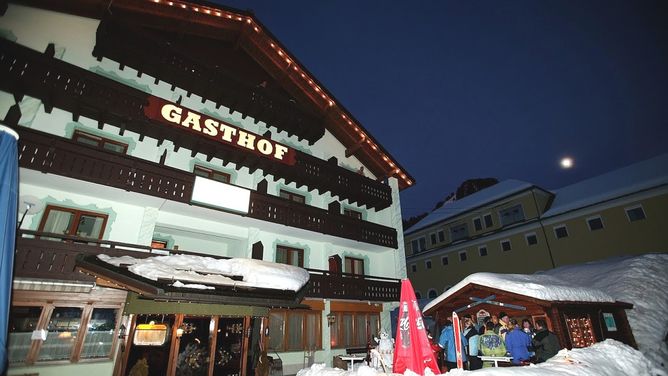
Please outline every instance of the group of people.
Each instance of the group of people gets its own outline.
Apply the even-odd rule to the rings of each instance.
[[[560,348],[559,342],[555,334],[548,330],[546,322],[542,319],[536,320],[535,330],[529,319],[522,320],[521,328],[516,319],[509,317],[504,311],[490,317],[478,325],[471,317],[463,317],[463,329],[461,334],[462,348],[462,358],[469,370],[473,370],[491,366],[492,362],[483,362],[479,356],[512,357],[511,361],[513,365],[525,365],[531,362],[540,363],[556,355]],[[449,317],[441,333],[437,345],[443,352],[443,361],[448,370],[456,367],[455,337],[451,319]]]

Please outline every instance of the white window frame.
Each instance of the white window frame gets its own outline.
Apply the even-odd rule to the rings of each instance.
[[[504,239],[499,241],[501,251],[503,252],[507,252],[512,251],[512,243],[510,239]],[[506,242],[509,244],[509,248],[508,250],[504,250],[503,247],[503,243],[507,243]]]
[[[430,270],[432,268],[433,264],[431,259],[429,259],[424,261],[425,265],[425,270]]]
[[[486,229],[494,227],[493,218],[492,214],[490,211],[489,213],[483,214],[482,217],[484,228]],[[485,219],[485,217],[489,217],[492,224],[489,226],[487,226]]]
[[[484,229],[484,224],[482,218],[483,217],[477,216],[479,217],[474,217],[472,220],[472,226],[474,231],[476,232],[483,231]],[[475,223],[476,220],[480,221],[480,229],[477,229]]]
[[[435,289],[431,288],[430,288],[427,293],[427,298],[432,299],[436,298],[437,296],[438,298],[438,293]],[[430,298],[430,295],[433,291],[435,295],[435,297],[434,298]]]
[[[442,256],[441,259],[441,266],[448,266],[449,264],[449,258],[446,254],[446,256]],[[446,263],[443,263],[443,260],[446,260]]]
[[[586,222],[590,232],[601,230],[605,229],[605,225],[601,216],[602,215],[597,215],[593,216],[586,218]],[[592,229],[590,222],[591,220],[595,220],[598,219],[601,221],[601,228],[596,229]]]
[[[489,255],[489,250],[487,246],[485,245],[478,247],[478,252],[480,257],[485,257]],[[482,255],[481,249],[485,249],[486,253],[485,255]]]
[[[438,237],[436,232],[433,232],[429,234],[429,238],[430,242],[431,245],[435,245],[439,243],[438,241]]]
[[[641,220],[643,220],[647,219],[647,214],[642,205],[643,204],[639,204],[624,208],[627,219],[630,223]],[[630,216],[629,215],[629,211],[636,209],[640,208],[643,213],[644,218],[643,219],[635,220],[631,220]]]
[[[566,224],[559,224],[561,225],[553,226],[553,230],[555,237],[555,239],[561,239],[569,237],[570,235]],[[566,232],[566,235],[562,237],[559,237],[557,233],[557,230],[564,228]]]
[[[468,261],[468,255],[466,250],[464,250],[459,252],[458,251],[459,256],[459,260],[460,262],[464,262]],[[464,255],[465,259],[463,261],[462,259],[462,255]]]
[[[437,230],[437,235],[439,243],[445,242],[447,240],[446,236],[446,232],[443,230],[439,230],[438,232]],[[442,241],[441,238],[441,234],[442,236]]]
[[[525,235],[525,239],[527,246],[534,246],[538,245],[538,238],[536,233],[534,232],[530,232],[532,233],[526,233]],[[529,242],[529,238],[530,236],[534,236],[536,239],[536,243],[534,244],[530,244]]]

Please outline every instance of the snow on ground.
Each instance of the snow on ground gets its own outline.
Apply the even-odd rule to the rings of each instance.
[[[666,373],[653,368],[650,362],[638,351],[617,341],[609,339],[587,348],[570,350],[564,349],[545,363],[523,367],[512,367],[486,368],[474,371],[452,370],[446,374],[454,376],[460,375],[527,376],[612,376],[622,375],[637,376],[666,375]],[[356,371],[346,371],[338,369],[325,368],[323,364],[315,364],[310,368],[299,371],[296,376],[367,376],[386,375],[376,371],[372,368],[361,366]],[[408,370],[404,375],[416,375]]]
[[[213,285],[230,285],[256,287],[297,291],[303,287],[309,280],[309,273],[305,270],[298,267],[259,260],[239,258],[229,259],[216,259],[209,257],[185,255],[156,256],[143,259],[134,258],[129,256],[113,257],[104,254],[97,256],[100,260],[116,266],[127,265],[129,271],[140,276],[156,281],[160,278],[175,280],[174,287],[197,289],[211,289]],[[243,280],[234,280],[229,276],[241,276]]]
[[[664,339],[668,332],[668,253],[613,258],[601,261],[562,267],[532,275],[506,275],[481,272],[477,283],[504,277],[514,284],[526,283],[525,290],[516,292],[540,298],[559,296],[559,300],[578,300],[574,298],[604,301],[617,300],[634,304],[634,308],[626,312],[640,351],[634,349],[615,340],[609,339],[587,348],[570,350],[564,349],[545,363],[523,367],[490,368],[474,371],[452,370],[448,374],[453,376],[466,374],[504,376],[510,375],[531,376],[573,375],[610,376],[624,375],[653,376],[668,376],[668,348]],[[385,375],[366,366],[354,371],[326,368],[324,364],[317,364],[308,369],[301,370],[297,376],[364,376]],[[441,301],[449,291],[457,291],[459,283],[435,300]],[[578,292],[576,286],[582,286],[582,291]],[[409,371],[405,375],[415,375]]]

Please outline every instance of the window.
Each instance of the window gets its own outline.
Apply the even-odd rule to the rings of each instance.
[[[373,336],[378,334],[380,327],[380,318],[378,313],[372,312],[368,313],[364,312],[332,312],[336,318],[330,328],[331,347],[336,348],[365,347],[369,341],[373,341]],[[418,293],[416,290],[416,298]]]
[[[284,190],[280,190],[279,194],[281,198],[283,198],[300,203],[304,204],[305,202],[305,196],[291,192]]]
[[[351,274],[360,275],[364,275],[364,260],[362,259],[355,258],[349,257],[345,257],[345,264],[346,272]]]
[[[468,228],[466,223],[461,224],[450,227],[451,234],[451,238],[453,242],[464,239],[468,237]]]
[[[417,253],[426,250],[426,240],[424,237],[420,237],[422,238],[415,239],[411,242],[413,253]]]
[[[168,242],[166,241],[154,239],[151,242],[151,248],[156,249],[166,249],[168,245]]]
[[[603,224],[602,219],[599,215],[595,217],[587,218],[587,223],[590,230],[590,231],[594,231],[599,230],[604,228]]]
[[[222,172],[197,165],[195,165],[193,171],[195,175],[207,178],[221,182],[226,183],[230,183],[231,179],[231,175],[227,173]]]
[[[359,211],[347,208],[344,208],[343,210],[343,214],[350,217],[360,220],[362,220],[362,213]]]
[[[480,217],[477,217],[473,219],[473,221],[474,229],[477,231],[481,231],[482,229],[482,222]]]
[[[532,245],[536,245],[538,242],[537,237],[535,233],[529,233],[531,234],[526,234],[525,237],[527,244],[527,245],[531,246]]]
[[[304,250],[282,246],[277,246],[276,253],[276,262],[295,266],[304,267]]]
[[[482,258],[483,257],[488,255],[488,251],[486,246],[481,246],[477,249],[479,250],[479,254]]]
[[[506,226],[515,223],[523,221],[525,219],[522,206],[523,205],[519,204],[509,208],[501,210],[499,213],[502,226]]]
[[[430,233],[430,240],[432,245],[437,244],[437,238],[436,233],[432,233],[431,235]]]
[[[71,138],[76,142],[92,146],[117,153],[122,154],[126,154],[128,145],[120,142],[105,138],[97,136],[84,132],[76,130]]]
[[[415,273],[417,272],[417,268],[416,264],[411,264],[411,270],[414,274]]]
[[[89,238],[102,239],[108,216],[104,214],[54,206],[50,205],[46,207],[45,212],[39,227],[39,231],[51,233]]]
[[[421,299],[422,297],[421,298],[421,293],[419,291],[415,290],[416,299]]]
[[[636,207],[626,208],[625,210],[628,218],[630,222],[647,219],[646,218],[646,216],[642,206],[634,206]]]
[[[426,260],[425,263],[425,268],[427,269],[431,269],[432,265],[432,264],[431,260]]]
[[[500,243],[502,251],[509,251],[512,249],[510,240],[506,240],[508,239],[500,241]]]
[[[568,237],[568,233],[566,225],[560,225],[562,226],[558,226],[554,227],[554,232],[557,239]]]
[[[68,360],[74,363],[80,359],[91,359],[110,358],[117,333],[117,323],[119,307],[106,307],[93,304],[91,309],[86,309],[82,306],[55,305],[46,303],[29,306],[11,306],[10,311],[10,317],[8,341],[8,356],[10,364],[30,363],[44,361]],[[46,340],[33,343],[32,338],[33,331],[41,329],[46,330]],[[85,321],[89,322],[85,328],[80,325]],[[40,327],[42,321],[44,326]]]
[[[461,262],[463,262],[467,261],[467,253],[466,251],[463,251],[459,252],[459,258]]]
[[[449,256],[443,256],[441,259],[442,264],[443,266],[447,266],[449,262],[448,257]]]
[[[322,349],[321,320],[322,311],[298,310],[271,310],[269,317],[269,331],[270,335],[269,344],[269,349],[274,351],[309,350]]]
[[[428,297],[429,299],[433,299],[437,297],[437,293],[435,289],[429,289],[428,293]]]
[[[493,227],[493,222],[492,215],[490,214],[485,214],[483,217],[485,228],[488,228]]]
[[[437,234],[438,234],[438,238],[439,242],[445,242],[445,232],[443,230],[439,230]]]

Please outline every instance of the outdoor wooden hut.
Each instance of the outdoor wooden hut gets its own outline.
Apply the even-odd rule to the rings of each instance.
[[[541,318],[545,320],[549,329],[556,334],[562,347],[567,349],[586,347],[609,338],[614,339],[636,348],[636,343],[625,310],[633,308],[633,304],[617,301],[602,291],[585,287],[569,286],[565,282],[550,276],[482,273],[476,273],[467,277],[425,306],[424,315],[433,317],[437,323],[443,324],[446,318],[457,312],[460,318],[473,315],[477,320],[483,320],[485,316],[497,315],[504,312],[519,322],[527,317],[532,323]]]

